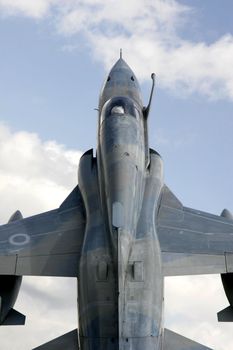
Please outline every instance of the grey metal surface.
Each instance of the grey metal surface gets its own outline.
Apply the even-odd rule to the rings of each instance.
[[[157,229],[163,260],[163,272],[165,276],[174,275],[184,275],[216,273],[224,273],[233,271],[233,221],[227,218],[184,207],[166,186],[164,186],[161,196],[160,206],[157,218]]]
[[[53,340],[40,346],[33,349],[34,350],[79,350],[78,341],[78,333],[77,329],[74,330]]]
[[[208,347],[202,345],[198,343],[193,341],[167,329],[165,329],[164,332],[164,343],[163,350],[213,350]]]
[[[7,316],[2,323],[1,326],[14,326],[25,325],[25,321],[26,319],[25,315],[24,315],[17,311],[13,309],[10,309],[10,310],[7,315]]]
[[[150,102],[146,109],[142,103],[140,88],[133,72],[121,57],[115,64],[104,83],[99,100],[99,117],[97,150],[95,158],[92,150],[87,151],[80,160],[78,175],[79,184],[58,209],[25,219],[21,219],[19,211],[13,215],[12,220],[16,220],[0,227],[0,273],[17,279],[24,275],[33,275],[72,276],[78,277],[78,313],[79,317],[78,346],[76,330],[36,349],[41,350],[66,349],[95,350],[202,350],[209,349],[163,328],[164,276],[175,275],[209,273],[226,273],[233,272],[233,223],[231,213],[225,210],[220,217],[184,207],[163,182],[163,162],[159,154],[148,147],[147,119],[150,108]],[[232,297],[231,281],[223,275],[224,286],[231,305]],[[17,296],[18,289],[13,285],[9,293]],[[9,303],[5,316],[9,315]]]
[[[112,68],[105,80],[103,86],[101,90],[99,102],[99,109],[101,113],[101,111],[106,101],[107,101],[115,97],[124,96],[131,98],[137,102],[142,106],[142,99],[139,85],[136,77],[134,73],[125,61],[121,57]]]
[[[232,306],[228,306],[228,307],[224,309],[217,313],[217,317],[219,322],[233,322],[233,308]]]
[[[0,226],[0,274],[8,274],[22,276],[22,275],[53,276],[64,276],[77,277],[77,268],[81,251],[85,225],[85,217],[83,204],[77,187],[66,201],[62,204],[60,208],[24,219],[11,222],[8,224]],[[76,200],[74,205],[74,195]]]

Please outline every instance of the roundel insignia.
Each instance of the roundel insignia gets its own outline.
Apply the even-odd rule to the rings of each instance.
[[[28,234],[20,233],[19,234],[15,234],[10,237],[9,239],[9,243],[13,245],[20,246],[28,244],[30,241],[30,236]]]

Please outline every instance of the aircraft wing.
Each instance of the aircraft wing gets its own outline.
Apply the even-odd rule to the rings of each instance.
[[[157,230],[161,248],[163,265],[163,272],[165,276],[202,274],[212,274],[233,272],[233,221],[224,217],[210,214],[200,211],[184,207],[178,199],[172,193],[166,185],[162,191],[161,200],[157,216]]]
[[[193,341],[174,332],[167,329],[165,329],[164,332],[164,339],[163,350],[212,350],[210,348]]]
[[[47,212],[20,220],[12,221],[5,225],[0,226],[0,275],[16,275],[20,276],[24,275],[45,276],[58,276],[77,277],[78,264],[81,250],[85,227],[85,217],[84,208],[78,185],[71,193],[58,209]]]

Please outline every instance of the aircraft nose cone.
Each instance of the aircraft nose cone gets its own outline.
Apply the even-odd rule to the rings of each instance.
[[[134,74],[131,68],[130,67],[123,58],[119,58],[112,68],[110,72],[110,74],[115,74],[113,73],[118,72],[122,70],[126,70],[130,75],[134,75]]]
[[[115,63],[115,64],[112,68],[103,85],[100,96],[99,105],[99,110],[101,110],[105,102],[114,97],[120,96],[124,96],[131,97],[135,101],[142,107],[141,91],[136,77],[132,70],[126,62],[121,58]]]

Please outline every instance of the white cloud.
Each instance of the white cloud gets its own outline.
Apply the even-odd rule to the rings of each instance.
[[[77,284],[76,279],[43,277],[24,277],[22,285],[16,305],[15,309],[26,315],[26,325],[18,327],[0,327],[0,337],[1,341],[0,348],[3,350],[30,350],[38,346],[70,331],[77,328],[77,310],[76,303],[77,295],[76,288]]]
[[[92,55],[104,64],[107,70],[112,65],[119,53],[119,49],[123,47],[123,52],[127,60],[141,79],[149,79],[151,71],[156,72],[159,86],[170,90],[178,96],[193,93],[200,93],[211,99],[217,99],[224,98],[233,99],[233,73],[232,69],[233,51],[233,36],[228,33],[213,43],[197,42],[182,39],[181,30],[185,31],[195,17],[195,9],[184,5],[175,0],[111,0],[107,1],[101,0],[88,0],[84,1],[68,0],[39,0],[35,1],[27,0],[0,0],[0,11],[5,15],[21,15],[40,19],[46,17],[55,24],[59,33],[68,36],[83,35]],[[72,49],[76,46],[72,44]]]
[[[232,323],[218,323],[217,318],[217,313],[229,305],[225,295],[220,276],[211,275],[213,276],[198,276],[172,277],[166,278],[165,289],[165,326],[174,331],[216,350],[231,350],[233,342]]]
[[[226,98],[233,99],[233,75],[231,67],[231,63],[233,58],[233,37],[229,34],[222,37],[217,41],[209,45],[203,42],[195,43],[191,41],[183,40],[178,35],[177,29],[179,20],[184,23],[184,19],[189,16],[189,12],[185,9],[179,7],[178,3],[165,1],[160,7],[155,5],[159,2],[154,1],[154,6],[148,6],[147,11],[141,10],[142,14],[126,11],[129,17],[124,19],[123,12],[124,7],[119,6],[120,10],[116,11],[118,16],[108,19],[108,14],[110,10],[101,11],[90,24],[87,22],[84,30],[96,57],[99,60],[103,60],[108,70],[115,59],[120,47],[122,47],[125,55],[139,77],[144,80],[149,78],[152,71],[156,72],[157,76],[158,85],[163,88],[170,89],[178,96],[197,92],[205,95],[212,99],[221,98]],[[62,19],[66,23],[66,27],[62,26],[62,29],[68,32],[67,28],[72,28],[67,21],[67,16]],[[97,20],[99,25],[94,31],[92,26]],[[164,11],[165,13],[161,21],[160,14]],[[120,26],[121,30],[116,29]],[[171,2],[172,6],[168,6]],[[106,23],[104,27],[102,23]],[[74,33],[74,26],[72,30]]]
[[[56,0],[38,0],[34,1],[30,0],[0,0],[0,14],[4,16],[21,15],[28,17],[39,18],[37,19],[41,18],[47,14],[51,5],[51,4],[56,2]]]
[[[4,223],[13,212],[18,209],[22,210],[23,215],[30,215],[59,206],[68,194],[77,183],[77,166],[82,152],[69,150],[53,141],[42,142],[36,134],[25,132],[11,132],[8,127],[0,124],[0,162],[1,166],[0,177],[0,190],[3,201],[0,210],[1,223]]]

